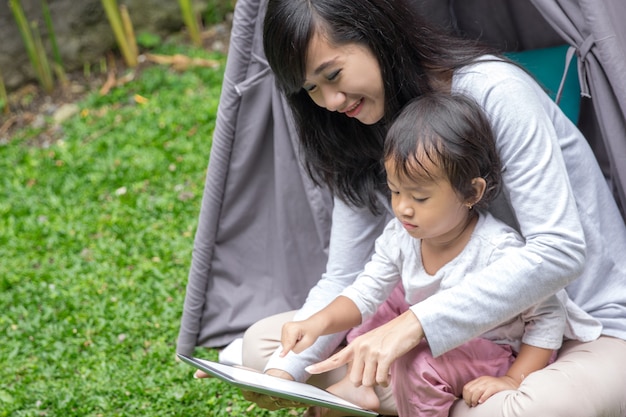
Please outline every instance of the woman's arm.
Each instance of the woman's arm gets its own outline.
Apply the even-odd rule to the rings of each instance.
[[[491,121],[503,167],[503,189],[490,211],[519,230],[526,243],[524,247],[512,250],[506,256],[491,264],[472,280],[436,294],[412,308],[422,325],[434,357],[460,345],[518,314],[574,281],[584,269],[586,242],[561,147],[583,146],[578,143],[584,139],[533,80],[519,69],[503,63],[488,63],[471,68],[456,87],[470,95],[482,105]],[[557,131],[564,135],[567,131],[568,137],[557,137]]]

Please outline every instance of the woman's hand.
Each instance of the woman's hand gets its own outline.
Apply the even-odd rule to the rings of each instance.
[[[317,374],[335,369],[351,361],[352,363],[349,375],[350,381],[357,386],[363,385],[368,386],[378,385],[389,386],[389,371],[391,364],[418,344],[424,337],[423,329],[419,321],[412,311],[409,310],[385,324],[357,338],[345,348],[328,359],[306,368],[307,372]]]

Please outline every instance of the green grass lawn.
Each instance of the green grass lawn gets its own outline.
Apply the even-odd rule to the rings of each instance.
[[[193,367],[175,360],[175,347],[217,109],[224,65],[218,69],[194,68],[178,74],[165,66],[153,66],[143,70],[137,79],[102,96],[95,92],[79,103],[81,112],[61,125],[57,141],[46,147],[32,145],[40,131],[22,130],[0,147],[0,328],[3,334],[0,346],[0,416],[297,416],[295,409],[269,413],[244,400],[238,391],[216,380],[193,380]],[[164,46],[158,53],[181,53],[226,61],[225,57],[185,48]],[[206,349],[197,354],[215,360],[218,352]]]

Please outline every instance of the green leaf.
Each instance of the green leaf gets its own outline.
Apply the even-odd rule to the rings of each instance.
[[[0,402],[7,403],[14,403],[14,398],[11,394],[4,390],[0,390]]]

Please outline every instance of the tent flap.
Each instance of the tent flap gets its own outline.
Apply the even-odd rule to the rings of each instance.
[[[624,22],[626,15],[626,3],[622,0],[604,0],[600,2],[593,0],[531,0],[544,17],[567,42],[576,49],[579,61],[579,72],[583,78],[581,82],[581,91],[588,94],[592,102],[599,130],[599,138],[592,137],[585,132],[593,147],[603,146],[602,153],[607,156],[608,167],[603,167],[610,185],[623,214],[626,206],[626,26]]]

